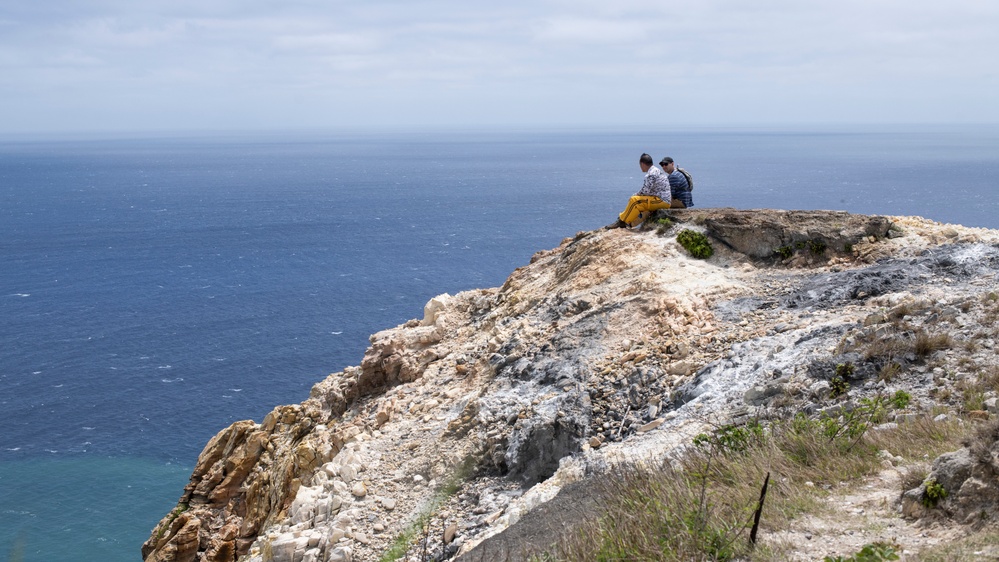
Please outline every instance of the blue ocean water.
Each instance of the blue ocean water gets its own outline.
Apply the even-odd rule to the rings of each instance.
[[[630,133],[592,131],[230,135],[0,142],[0,451],[0,558],[27,561],[135,561],[153,525],[175,505],[201,448],[218,430],[239,419],[260,420],[275,405],[303,401],[312,385],[327,374],[360,361],[369,334],[421,315],[424,302],[436,294],[498,285],[536,251],[556,246],[562,238],[610,223],[642,181],[637,156],[647,150],[657,160],[668,153],[695,175],[695,204],[746,208],[841,209],[859,213],[916,214],[943,221],[999,229],[999,127],[936,128],[864,131],[718,131]]]

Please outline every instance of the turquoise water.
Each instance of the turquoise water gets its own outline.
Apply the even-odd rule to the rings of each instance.
[[[133,561],[154,525],[172,509],[204,444],[224,426],[241,419],[261,420],[274,405],[302,402],[311,386],[327,374],[360,362],[370,334],[421,315],[424,302],[439,293],[498,286],[536,251],[556,246],[565,237],[610,223],[642,181],[637,161],[642,152],[671,157],[694,174],[697,206],[841,209],[861,213],[916,214],[942,221],[999,229],[999,128],[938,128],[879,131],[729,131],[616,133],[596,132],[216,136],[0,143],[0,428],[0,556],[27,562]]]
[[[0,515],[4,524],[0,558],[12,561],[69,559],[85,561],[140,560],[136,538],[149,536],[151,518],[157,520],[172,509],[190,475],[191,468],[129,458],[78,458],[53,460],[38,459],[0,463]]]

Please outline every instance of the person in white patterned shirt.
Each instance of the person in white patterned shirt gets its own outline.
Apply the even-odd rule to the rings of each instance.
[[[626,227],[632,227],[642,223],[654,210],[670,208],[670,187],[667,175],[653,165],[652,157],[646,153],[642,153],[639,162],[641,170],[646,174],[640,191],[635,195],[631,197],[626,208],[619,216],[617,222],[607,226],[608,229]]]

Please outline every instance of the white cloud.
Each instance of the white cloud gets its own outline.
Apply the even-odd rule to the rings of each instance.
[[[451,0],[358,2],[305,0],[282,6],[260,0],[203,3],[192,0],[135,2],[109,0],[81,3],[55,0],[43,3],[8,3],[0,12],[0,128],[201,126],[203,118],[185,118],[184,104],[203,104],[224,113],[216,121],[253,126],[419,123],[466,124],[465,119],[482,122],[631,124],[647,119],[647,107],[672,107],[689,123],[840,119],[855,116],[902,121],[965,119],[977,113],[987,121],[999,121],[999,110],[990,99],[997,98],[999,2],[954,0],[947,4],[896,0],[831,2],[706,0],[640,1],[542,0],[483,5]],[[115,106],[129,105],[128,119],[114,123]]]

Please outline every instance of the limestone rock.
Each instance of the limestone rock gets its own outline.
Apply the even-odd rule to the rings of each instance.
[[[879,383],[882,358],[866,359],[861,344],[896,336],[898,316],[912,331],[947,332],[962,342],[992,327],[983,324],[999,263],[999,233],[942,225],[912,217],[864,217],[835,212],[692,210],[670,212],[679,221],[708,232],[717,251],[710,260],[694,260],[675,244],[675,231],[617,229],[576,234],[512,273],[502,287],[437,296],[426,304],[423,317],[374,334],[360,362],[315,383],[304,403],[277,407],[260,422],[238,421],[208,441],[176,508],[161,521],[142,548],[145,561],[261,561],[266,555],[291,562],[379,560],[390,538],[402,532],[414,510],[433,501],[439,490],[456,482],[457,491],[432,517],[426,548],[428,559],[455,559],[475,550],[477,545],[532,520],[530,514],[573,483],[586,485],[619,465],[668,456],[711,424],[716,427],[782,412],[838,416],[880,393],[907,390],[913,401],[893,422],[921,419],[934,401],[930,387],[957,384],[949,373],[966,373],[958,359],[994,365],[995,336],[986,331],[977,352],[937,351],[928,362],[913,352],[891,358],[899,372]],[[995,512],[999,499],[989,475],[999,451],[972,451],[970,468],[960,454],[934,466],[953,489],[944,511],[959,517]],[[830,382],[839,363],[854,365],[847,394],[833,397]],[[785,260],[773,254],[778,245],[791,246],[794,255]],[[892,222],[905,228],[905,237],[886,236]],[[995,397],[986,395],[985,408],[995,411]]]

